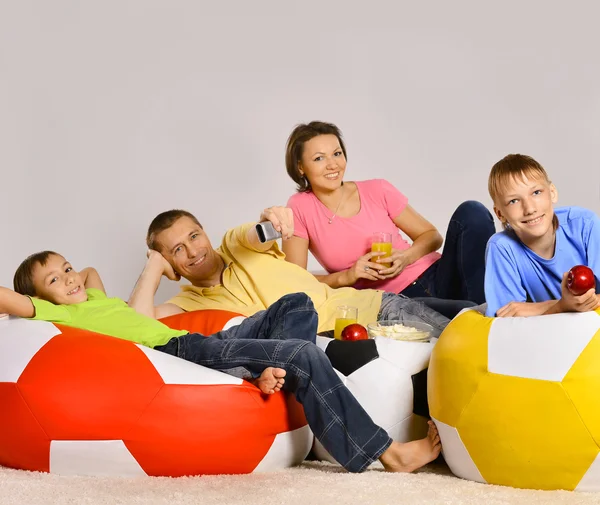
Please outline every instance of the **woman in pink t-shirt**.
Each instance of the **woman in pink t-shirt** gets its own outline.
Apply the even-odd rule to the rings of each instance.
[[[385,179],[343,182],[346,166],[346,150],[340,130],[333,124],[318,122],[298,125],[289,137],[286,152],[286,163],[288,174],[298,184],[297,193],[289,199],[288,205],[294,212],[294,238],[284,241],[283,248],[287,260],[306,269],[309,249],[328,274],[315,276],[321,281],[333,287],[351,286],[359,289],[372,288],[413,297],[439,298],[451,300],[469,300],[476,303],[484,303],[483,285],[486,243],[495,231],[492,215],[480,202],[469,201],[461,204],[451,218],[442,255],[435,251],[442,245],[442,237],[434,226],[409,205],[406,197]],[[379,260],[379,253],[371,253],[371,241],[373,232],[387,232],[392,234],[392,256],[384,263]],[[410,239],[411,244],[401,235],[400,230]]]

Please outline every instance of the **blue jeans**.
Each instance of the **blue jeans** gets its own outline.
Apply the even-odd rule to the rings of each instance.
[[[460,304],[466,300],[479,304],[485,303],[484,286],[485,258],[486,245],[489,239],[495,232],[493,217],[486,207],[476,201],[466,201],[459,206],[451,217],[446,236],[442,257],[432,265],[412,284],[403,290],[402,294],[410,298],[429,297],[459,301],[455,308],[446,304],[445,310],[456,312],[465,307]]]
[[[419,301],[408,298],[402,294],[398,295],[393,293],[384,292],[382,295],[382,300],[378,317],[379,320],[421,321],[431,325],[433,328],[432,337],[438,337],[449,322],[449,318],[429,307],[425,304]]]
[[[239,325],[207,337],[197,334],[189,334],[174,338],[155,349],[216,370],[227,371],[242,368],[256,378],[267,367],[283,368],[287,372],[283,389],[294,394],[299,403],[303,405],[308,424],[316,437],[336,460],[350,472],[362,472],[391,445],[392,440],[384,429],[376,425],[351,393],[341,381],[324,352],[315,345],[318,316],[309,297],[303,293],[294,293],[283,297],[268,308],[245,320]]]
[[[452,319],[463,309],[477,306],[477,304],[468,300],[448,300],[439,298],[427,297],[414,297],[412,300],[421,302],[430,308],[450,319]]]

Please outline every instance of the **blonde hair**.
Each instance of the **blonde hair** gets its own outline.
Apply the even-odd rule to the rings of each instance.
[[[509,154],[499,161],[492,167],[488,180],[488,191],[495,205],[501,194],[506,188],[511,180],[517,179],[518,180],[537,178],[542,179],[549,184],[552,184],[546,171],[541,164],[531,157],[526,155],[518,154]],[[554,213],[553,218],[553,225],[555,231],[558,227],[558,219]],[[508,223],[502,222],[504,229],[508,228]]]

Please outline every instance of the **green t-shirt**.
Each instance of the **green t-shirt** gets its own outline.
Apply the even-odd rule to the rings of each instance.
[[[56,305],[50,302],[31,297],[36,312],[32,319],[42,320],[91,331],[131,341],[149,347],[153,347],[164,344],[174,337],[178,337],[189,333],[186,331],[174,330],[156,320],[138,313],[119,298],[107,298],[106,294],[97,289],[87,289],[88,301],[70,305]]]

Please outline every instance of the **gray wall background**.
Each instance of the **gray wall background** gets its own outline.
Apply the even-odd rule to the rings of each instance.
[[[68,1],[0,0],[0,285],[12,286],[12,273],[28,253],[52,248],[66,255],[78,270],[91,264],[99,270],[110,294],[127,298],[145,260],[144,234],[150,221],[158,212],[175,207],[188,209],[198,216],[216,246],[226,228],[258,218],[263,207],[284,203],[295,188],[284,168],[284,142],[296,123],[319,119],[335,122],[343,130],[349,153],[347,179],[387,178],[409,197],[411,204],[444,232],[451,212],[464,199],[479,199],[492,209],[486,186],[490,166],[510,151],[530,154],[546,167],[560,192],[560,204],[578,204],[600,212],[600,125],[599,4],[594,1],[549,2],[536,0],[425,2],[398,1],[340,2],[134,0]],[[159,301],[177,291],[176,284],[162,283]]]

